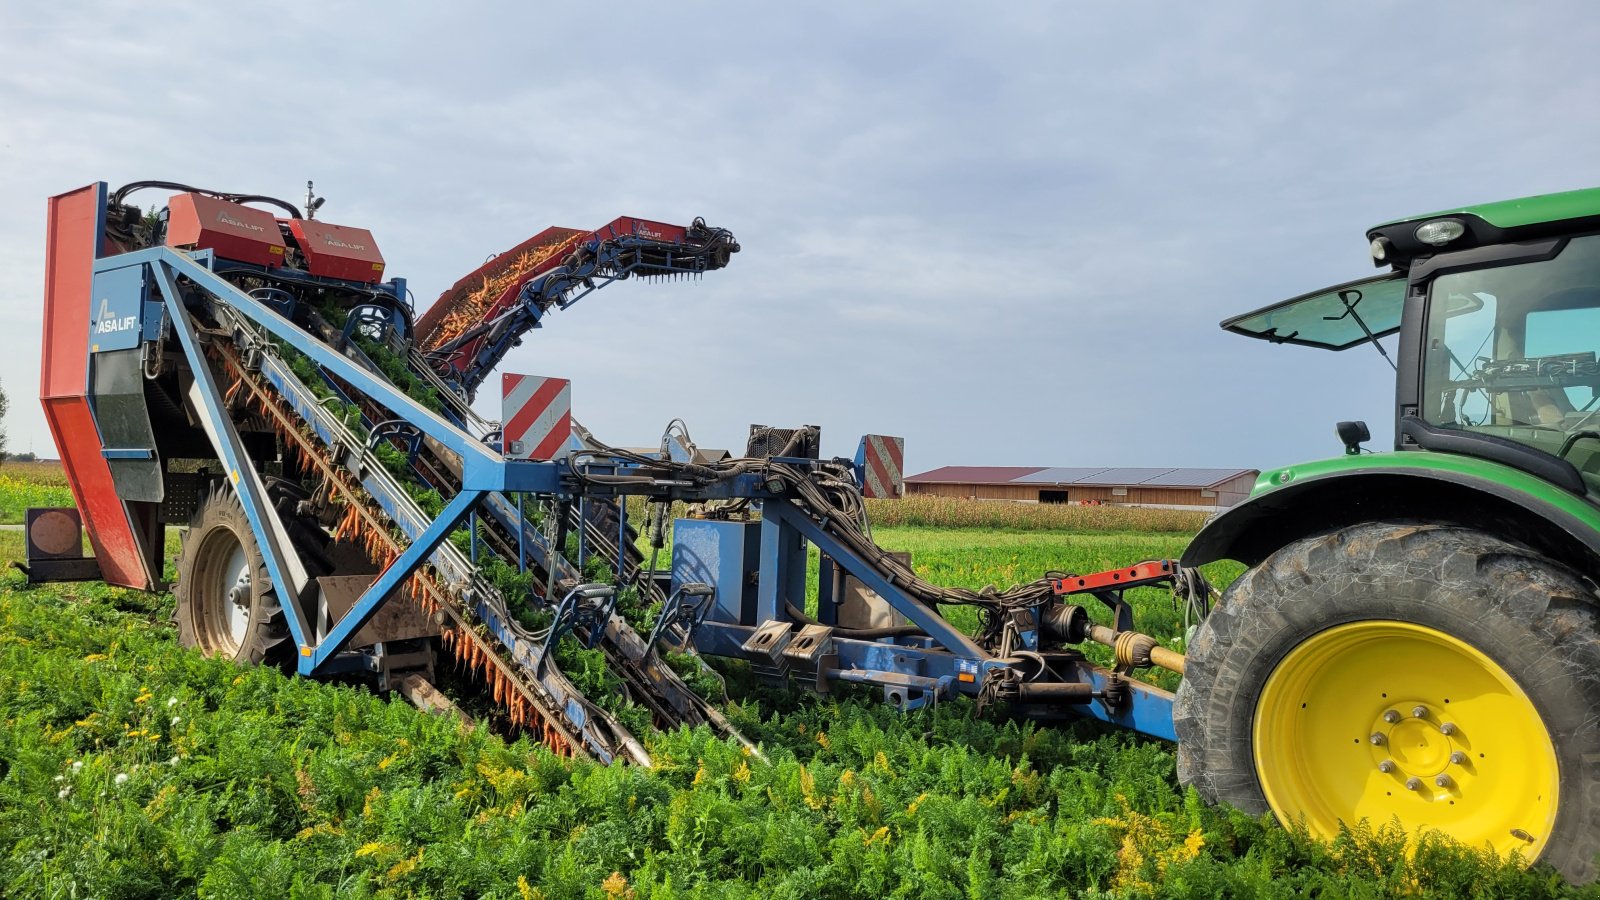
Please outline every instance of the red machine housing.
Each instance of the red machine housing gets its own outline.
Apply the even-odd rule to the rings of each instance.
[[[211,249],[219,258],[263,266],[283,266],[285,245],[276,217],[266,211],[195,193],[184,193],[173,196],[168,203],[169,216],[166,238],[167,246],[185,249]]]
[[[293,219],[288,222],[290,231],[305,258],[308,270],[313,275],[374,284],[382,279],[385,263],[369,230],[306,219]]]
[[[86,328],[91,319],[91,300],[95,259],[101,254],[107,186],[99,183],[51,198],[49,202],[40,397],[74,497],[106,583],[147,590],[159,584],[161,569],[144,550],[139,534],[147,534],[159,551],[161,530],[153,505],[141,503],[136,511],[118,497],[88,396],[89,356]]]

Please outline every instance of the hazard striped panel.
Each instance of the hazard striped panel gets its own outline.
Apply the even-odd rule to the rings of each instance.
[[[548,460],[562,458],[567,454],[569,438],[572,432],[570,380],[566,379],[505,373],[502,380],[502,423],[504,454],[507,458]]]
[[[903,490],[904,438],[879,435],[866,435],[861,440],[856,456],[856,462],[860,475],[864,498],[891,499],[901,497]]]

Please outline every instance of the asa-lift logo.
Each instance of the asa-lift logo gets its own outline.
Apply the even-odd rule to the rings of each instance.
[[[98,335],[110,334],[129,330],[137,326],[137,315],[119,317],[112,311],[109,299],[102,299],[95,323],[94,333]]]

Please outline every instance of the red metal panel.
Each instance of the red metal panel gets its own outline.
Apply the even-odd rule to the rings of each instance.
[[[1071,575],[1051,581],[1052,590],[1057,595],[1066,595],[1110,589],[1125,588],[1164,581],[1171,578],[1178,567],[1174,560],[1152,560],[1139,563],[1133,566],[1078,576]]]
[[[219,258],[263,266],[281,266],[284,262],[285,246],[277,220],[270,212],[195,193],[183,193],[171,197],[168,202],[169,217],[166,245],[177,248],[212,249]]]
[[[863,436],[864,450],[863,496],[872,499],[895,499],[901,496],[903,488],[904,439],[900,437],[877,435]]]
[[[289,227],[307,261],[308,271],[313,275],[368,283],[381,282],[385,263],[370,232],[366,229],[337,225],[316,220],[290,219]]]
[[[474,320],[465,327],[490,320],[511,306],[526,283],[560,265],[577,246],[597,239],[604,240],[627,236],[637,236],[670,243],[686,243],[688,232],[685,227],[625,216],[591,232],[551,227],[487,262],[443,293],[418,321],[417,330],[425,346],[431,348],[447,342],[465,330],[458,321],[452,328],[444,325],[454,312],[466,311]],[[466,344],[453,356],[452,363],[457,370],[463,369],[482,347],[483,339]],[[499,291],[491,298],[478,298],[480,309],[467,310],[470,295],[491,285],[499,286]],[[502,287],[499,282],[518,264],[525,267]]]
[[[592,236],[607,239],[626,236],[635,236],[668,243],[684,243],[687,239],[687,231],[685,227],[624,216],[616,219],[594,232]]]
[[[502,378],[502,437],[506,457],[547,460],[565,457],[572,430],[571,417],[570,382],[566,379],[505,373]]]
[[[106,583],[144,589],[153,587],[155,579],[144,563],[125,504],[117,497],[109,467],[105,461],[87,395],[88,339],[94,262],[102,236],[106,186],[102,183],[54,197],[49,202],[40,398],[79,511],[83,516]]]
[[[575,229],[549,227],[507,251],[495,255],[473,271],[464,276],[442,294],[417,320],[416,333],[431,347],[439,342],[432,340],[435,331],[466,297],[505,274],[520,258],[534,250],[537,257],[545,254],[545,248],[565,242],[584,233]]]

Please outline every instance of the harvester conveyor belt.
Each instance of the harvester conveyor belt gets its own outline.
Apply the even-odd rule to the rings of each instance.
[[[517,719],[544,727],[544,741],[560,749],[608,762],[621,757],[648,766],[652,762],[644,746],[611,715],[585,698],[551,661],[543,659],[543,643],[519,632],[497,590],[485,581],[457,548],[445,542],[429,557],[436,575],[412,580],[413,597],[420,587],[426,605],[447,619],[448,640],[462,645],[457,654],[482,673]],[[338,491],[355,516],[367,520],[359,525],[368,539],[387,545],[373,548],[383,554],[398,554],[402,545],[388,530],[391,525],[411,541],[428,527],[429,519],[399,484],[366,450],[361,440],[294,375],[289,365],[263,340],[259,379],[251,374],[229,347],[217,347],[230,375],[248,391],[257,408],[292,445],[297,445],[307,462],[324,471],[330,490]]]
[[[721,734],[734,739],[755,753],[760,753],[715,706],[693,692],[657,650],[648,647],[645,641],[624,617],[612,613],[598,642],[612,671],[623,679],[633,700],[648,708],[659,728],[708,725]],[[520,515],[514,502],[499,492],[490,492],[481,504],[479,518],[495,552],[503,561],[519,559],[518,529],[522,530],[521,548],[545,577],[540,582],[581,581],[582,575],[560,552],[551,552],[544,535]],[[453,493],[459,486],[459,464],[438,442],[424,438],[412,463],[420,476],[441,493]],[[614,564],[618,553],[612,537],[602,535],[594,523],[584,520],[587,540]],[[456,397],[426,366],[420,356],[414,354],[410,364],[413,374],[432,381],[443,396]],[[369,427],[377,408],[334,380],[329,385],[349,399],[357,400]],[[364,353],[352,345],[345,354],[372,372],[380,371]],[[640,569],[638,561],[627,557],[621,563],[619,581],[625,582]],[[666,599],[655,585],[643,580],[645,605]],[[482,420],[473,415],[466,425],[482,432]],[[425,519],[417,529],[406,531],[412,537],[426,527]],[[553,605],[559,596],[546,596],[545,601]],[[695,655],[696,664],[707,665]]]

